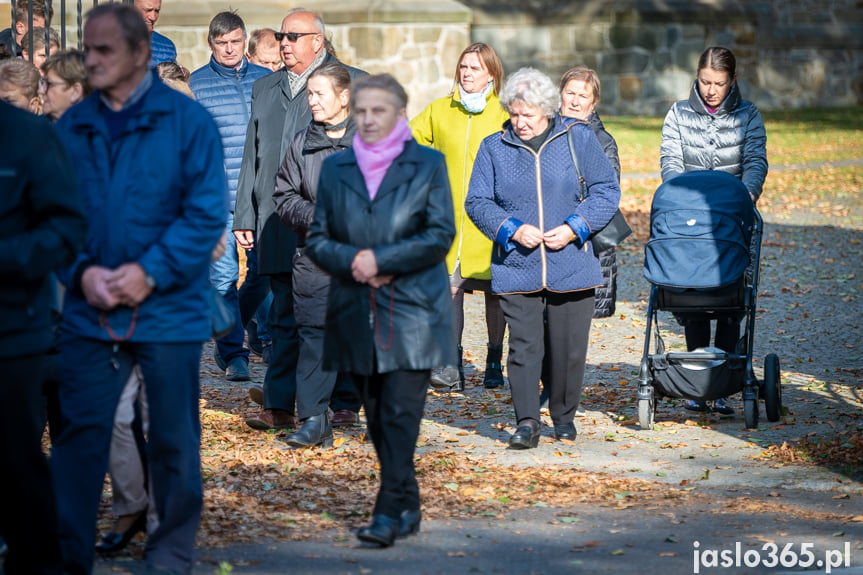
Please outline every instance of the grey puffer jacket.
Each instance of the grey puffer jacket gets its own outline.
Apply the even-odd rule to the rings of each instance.
[[[661,156],[660,160],[662,180],[665,181],[684,172],[700,170],[720,170],[739,177],[752,196],[757,200],[761,193],[768,169],[766,153],[766,135],[763,120],[758,110],[752,103],[742,99],[735,81],[728,94],[713,115],[708,111],[699,93],[696,81],[693,85],[689,99],[676,102],[667,113],[662,131]]]

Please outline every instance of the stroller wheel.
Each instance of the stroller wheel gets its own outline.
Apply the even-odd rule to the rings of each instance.
[[[764,377],[763,394],[767,419],[772,422],[779,421],[782,414],[781,383],[780,378],[780,365],[778,356],[775,354],[770,354],[766,356],[764,366]]]
[[[758,411],[758,403],[757,399],[744,399],[744,420],[746,428],[753,429],[758,427],[759,412]]]
[[[646,399],[638,399],[638,420],[640,429],[645,430],[652,429],[654,420],[654,404],[652,400]]]

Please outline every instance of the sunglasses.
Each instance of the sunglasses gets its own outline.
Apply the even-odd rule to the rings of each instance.
[[[282,42],[283,39],[287,39],[289,43],[294,43],[298,41],[300,37],[310,35],[316,35],[319,33],[311,32],[275,32],[274,34],[275,38],[278,42]]]

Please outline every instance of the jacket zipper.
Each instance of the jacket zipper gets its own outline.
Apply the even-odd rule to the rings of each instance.
[[[470,129],[473,113],[469,113],[467,130],[465,139],[463,171],[462,178],[461,205],[459,231],[459,242],[455,267],[460,267],[460,260],[464,237],[464,223],[466,214],[465,205],[467,186],[466,178],[467,172],[469,144]]]
[[[545,233],[541,173],[540,154],[549,142],[563,134],[568,134],[568,128],[562,132],[553,135],[544,142],[536,152],[528,146],[521,144],[514,144],[528,150],[535,156],[535,164],[537,184],[537,192],[539,223],[539,229]],[[542,288],[547,290],[547,263],[545,246],[544,242],[539,245],[542,268],[541,277]]]

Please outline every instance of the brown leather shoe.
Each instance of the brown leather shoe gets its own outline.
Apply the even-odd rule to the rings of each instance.
[[[255,414],[245,419],[246,424],[253,429],[260,430],[283,429],[293,429],[296,424],[296,419],[294,415],[284,410],[278,409],[268,409]]]
[[[331,421],[332,426],[336,427],[351,426],[360,423],[359,413],[346,409],[345,409],[335,411],[330,421]]]

